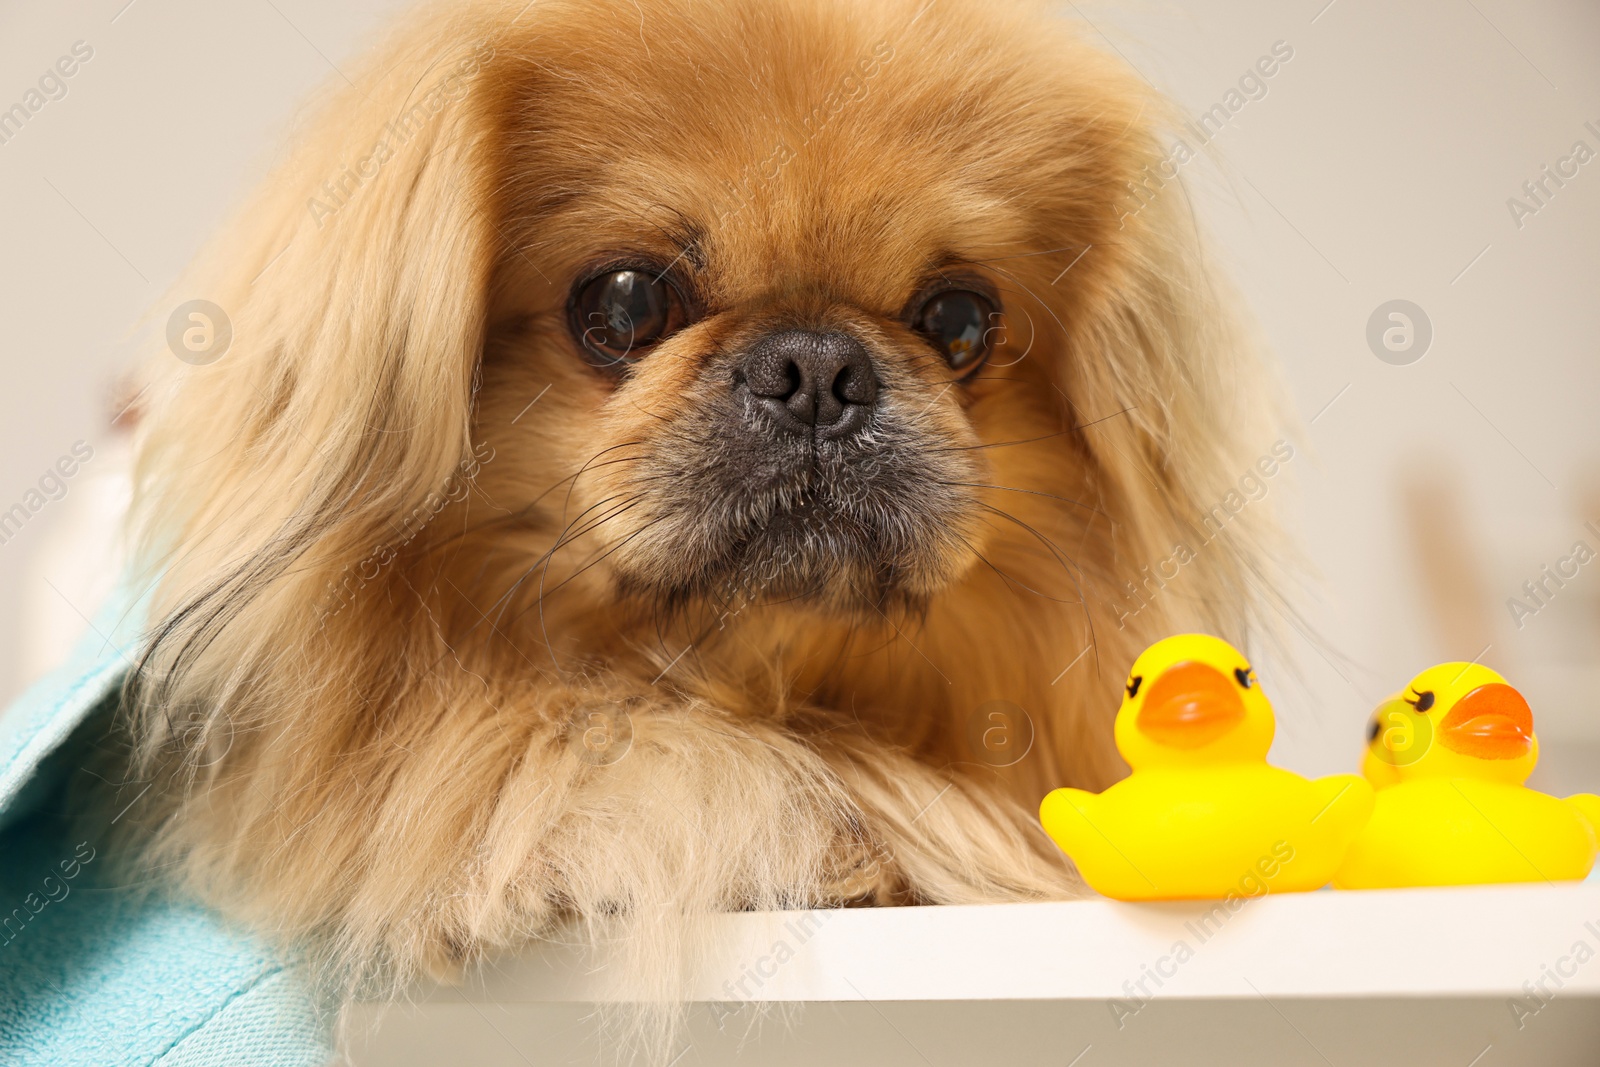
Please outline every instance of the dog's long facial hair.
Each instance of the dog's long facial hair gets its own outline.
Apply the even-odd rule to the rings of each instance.
[[[575,920],[622,938],[633,997],[671,999],[691,917],[721,909],[1043,898],[1077,891],[1071,867],[1035,826],[1035,804],[1051,786],[1103,787],[1120,773],[1109,737],[1122,672],[1145,641],[1183,625],[1244,637],[1263,505],[1206,542],[1201,520],[1261,451],[1257,376],[1198,250],[1182,188],[1165,180],[1155,104],[1138,80],[1040,9],[975,0],[661,0],[636,6],[580,0],[469,4],[414,21],[310,126],[279,173],[197,268],[193,285],[232,315],[234,344],[205,367],[160,360],[138,480],[144,552],[157,577],[152,634],[128,694],[143,767],[167,784],[147,813],[157,859],[184,872],[190,889],[280,937],[307,940],[351,973],[397,976],[452,966]]]

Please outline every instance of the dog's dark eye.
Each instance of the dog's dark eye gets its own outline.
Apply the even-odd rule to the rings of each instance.
[[[982,294],[967,290],[950,290],[935,295],[922,306],[913,325],[940,352],[952,369],[959,371],[970,371],[983,362],[991,348],[990,337],[995,309],[991,301]]]
[[[647,350],[681,325],[683,317],[682,304],[674,287],[656,273],[639,270],[615,270],[590,279],[579,290],[573,307],[573,328],[586,352],[606,366],[642,357]]]

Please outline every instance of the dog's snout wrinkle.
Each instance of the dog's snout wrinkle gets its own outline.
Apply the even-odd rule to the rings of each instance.
[[[863,428],[879,393],[879,380],[864,345],[847,333],[791,329],[767,335],[752,345],[744,358],[741,377],[755,399],[772,413],[778,430],[794,434],[836,437]]]

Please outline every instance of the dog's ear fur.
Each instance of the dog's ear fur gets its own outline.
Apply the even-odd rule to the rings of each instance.
[[[1111,624],[1133,630],[1124,665],[1148,642],[1183,628],[1205,629],[1244,645],[1253,633],[1270,637],[1278,625],[1260,612],[1285,605],[1276,583],[1293,569],[1262,571],[1287,559],[1276,529],[1274,500],[1259,499],[1238,507],[1241,478],[1258,477],[1258,461],[1272,456],[1283,407],[1260,335],[1241,312],[1243,302],[1209,258],[1185,176],[1178,173],[1167,145],[1184,134],[1180,114],[1131,71],[1104,58],[1108,69],[1095,80],[1122,109],[1104,115],[1089,146],[1099,151],[1097,173],[1115,182],[1112,211],[1077,231],[1086,243],[1066,278],[1076,305],[1064,313],[1065,361],[1058,373],[1070,421],[1092,461],[1107,511],[1117,519],[1112,541],[1117,557],[1105,589]]]
[[[1235,508],[1241,479],[1252,476],[1263,456],[1271,457],[1279,404],[1259,340],[1237,311],[1241,302],[1208,260],[1185,185],[1175,180],[1144,204],[1133,198],[1121,223],[1121,249],[1115,283],[1074,343],[1075,357],[1067,371],[1076,424],[1093,423],[1083,436],[1111,492],[1121,499],[1116,513],[1129,517],[1117,541],[1120,581],[1133,581],[1136,591],[1118,588],[1114,601],[1136,612],[1145,599],[1164,601],[1139,622],[1158,624],[1145,638],[1152,640],[1184,627],[1207,629],[1244,646],[1253,632],[1271,634],[1277,626],[1249,613],[1263,610],[1277,585],[1261,569],[1283,559],[1272,500]],[[1152,137],[1147,174],[1161,158]],[[1138,353],[1140,358],[1099,358],[1104,352]]]
[[[141,561],[157,585],[152,617],[159,627],[147,653],[142,687],[148,694],[207,660],[217,703],[250,666],[281,658],[319,624],[306,614],[346,568],[397,539],[397,521],[439,492],[468,454],[473,396],[497,242],[497,125],[506,112],[494,38],[458,14],[412,26],[386,47],[310,121],[288,158],[182,281],[174,301],[199,296],[218,304],[233,322],[232,345],[214,363],[191,367],[163,349],[151,362],[149,432],[141,447],[135,504]],[[228,625],[248,609],[248,625]]]

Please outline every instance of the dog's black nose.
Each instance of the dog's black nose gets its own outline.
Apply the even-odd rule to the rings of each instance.
[[[868,353],[858,340],[846,333],[792,329],[768,335],[751,346],[743,361],[743,377],[753,396],[774,415],[779,426],[793,433],[809,433],[814,426],[816,432],[832,437],[862,425],[876,400],[880,385]]]

